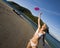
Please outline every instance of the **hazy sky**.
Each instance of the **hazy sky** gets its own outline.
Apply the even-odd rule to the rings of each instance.
[[[22,6],[24,6],[24,7],[29,9],[32,13],[33,15],[38,16],[39,12],[42,12],[43,13],[41,18],[49,27],[50,34],[52,34],[54,36],[60,41],[60,37],[59,39],[60,35],[60,0],[10,0],[15,2]],[[39,7],[41,9],[39,11],[35,11],[34,8],[35,7]]]

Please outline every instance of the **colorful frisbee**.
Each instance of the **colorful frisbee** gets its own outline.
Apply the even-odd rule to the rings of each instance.
[[[39,7],[35,7],[34,9],[35,11],[39,11],[40,10]]]

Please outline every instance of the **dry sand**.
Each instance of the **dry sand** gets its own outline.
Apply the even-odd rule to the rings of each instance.
[[[1,1],[0,2],[0,48],[26,48],[26,45],[27,43],[34,33],[35,32],[31,25],[18,16],[17,14],[13,12],[11,7],[10,7],[6,4]],[[41,45],[40,45],[41,47],[43,46]],[[48,46],[47,44],[46,48]]]

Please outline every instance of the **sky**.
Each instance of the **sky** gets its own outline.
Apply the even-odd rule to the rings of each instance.
[[[43,13],[41,17],[42,20],[47,24],[49,28],[50,34],[56,38],[58,38],[56,39],[60,41],[60,37],[59,39],[60,35],[60,0],[7,0],[9,1],[13,1],[24,7],[29,9],[32,13],[34,16],[38,16],[38,15],[41,11]],[[34,9],[35,7],[39,7],[41,9],[39,11],[35,11]]]

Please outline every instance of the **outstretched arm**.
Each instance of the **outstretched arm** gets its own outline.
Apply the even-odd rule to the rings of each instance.
[[[40,20],[42,13],[40,13],[40,15],[38,17],[38,28],[40,28]]]

